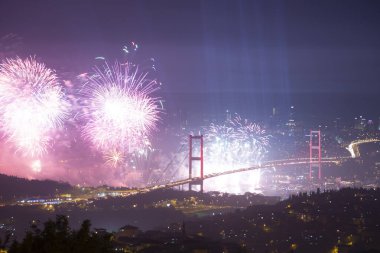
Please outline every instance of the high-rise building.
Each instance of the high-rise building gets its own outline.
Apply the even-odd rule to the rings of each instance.
[[[355,129],[360,130],[364,130],[366,128],[367,124],[367,120],[362,116],[358,117],[355,117],[354,126]]]
[[[338,117],[334,120],[333,124],[334,122],[334,126],[335,130],[340,130],[342,127],[341,120],[342,119]]]
[[[231,112],[227,109],[226,112],[226,121],[230,121],[232,118]]]
[[[295,106],[291,106],[290,109],[289,114],[289,118],[286,124],[288,126],[290,134],[291,132],[292,134],[295,130],[296,125],[295,116]]]
[[[368,120],[366,127],[367,131],[372,132],[374,132],[376,128],[375,129],[375,125],[373,121],[374,120]]]

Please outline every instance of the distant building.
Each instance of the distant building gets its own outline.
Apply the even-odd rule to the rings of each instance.
[[[367,124],[366,125],[366,129],[370,132],[374,132],[376,128],[375,129],[375,125],[373,121],[374,120],[368,120]]]
[[[367,120],[362,116],[358,116],[360,117],[355,117],[354,122],[354,128],[358,130],[363,130],[365,129],[367,125]]]
[[[230,121],[232,118],[231,112],[227,109],[226,112],[226,122]]]
[[[140,233],[141,232],[137,227],[129,225],[127,225],[123,227],[119,229],[120,230],[116,233],[115,234],[115,240],[118,241],[122,238],[133,238],[137,237]]]
[[[342,127],[341,118],[337,117],[334,121],[333,124],[334,122],[334,126],[335,130],[339,130],[343,128]]]
[[[94,230],[95,234],[96,234],[100,236],[104,236],[108,234],[107,230],[104,228],[95,228]]]
[[[273,129],[278,129],[280,127],[281,123],[280,121],[278,109],[276,107],[272,107],[272,110],[270,116],[269,114],[268,126]]]
[[[290,135],[294,133],[296,127],[295,112],[295,106],[291,106],[290,109],[289,114],[289,118],[287,122],[286,123],[287,128],[288,126],[289,133]]]

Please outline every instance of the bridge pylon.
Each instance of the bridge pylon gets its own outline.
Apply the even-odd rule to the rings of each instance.
[[[309,177],[310,179],[314,178],[313,175],[313,171],[318,168],[318,179],[321,179],[322,175],[321,174],[321,131],[319,130],[310,130],[310,140],[309,144],[310,154],[310,164]]]
[[[200,186],[200,191],[203,192],[203,182],[204,178],[203,161],[203,135],[193,136],[194,135],[189,135],[189,180],[190,178],[189,187],[189,191],[193,190],[192,189],[192,186]],[[193,147],[194,146],[192,145],[196,143],[192,140],[198,140],[199,146],[199,156],[194,156],[194,150],[198,150]],[[192,180],[197,169],[194,165],[197,161],[199,164],[199,175],[195,176],[200,179],[198,180],[192,181]]]

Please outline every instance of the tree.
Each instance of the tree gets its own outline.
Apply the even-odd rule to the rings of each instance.
[[[90,231],[91,225],[90,220],[85,220],[82,224],[81,228],[77,231],[73,230],[69,227],[68,217],[58,214],[55,221],[50,220],[44,223],[44,229],[41,231],[36,225],[32,225],[30,231],[27,232],[25,237],[21,243],[15,241],[11,246],[8,253],[91,253],[104,253],[113,252],[110,240],[110,234],[100,236]]]
[[[11,233],[8,229],[5,233],[4,240],[3,242],[1,237],[0,240],[0,250],[6,249],[11,237],[12,233],[12,231]]]

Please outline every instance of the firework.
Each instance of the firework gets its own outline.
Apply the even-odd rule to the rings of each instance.
[[[236,114],[236,117],[222,125],[212,124],[207,128],[205,128],[205,136],[206,150],[211,156],[213,161],[216,156],[218,161],[222,162],[239,164],[253,165],[259,163],[266,152],[266,148],[269,144],[269,137],[259,125],[252,123],[247,120],[242,120],[240,116]]]
[[[155,127],[158,120],[160,111],[159,102],[157,98],[151,97],[151,94],[158,89],[156,81],[147,79],[147,74],[140,74],[137,67],[134,67],[130,64],[116,64],[112,67],[106,64],[103,68],[96,68],[94,74],[90,76],[83,89],[83,95],[87,98],[83,112],[86,123],[83,128],[83,135],[87,139],[99,150],[104,153],[112,150],[123,153],[131,153],[139,149],[144,146],[147,138]]]
[[[42,165],[40,160],[34,160],[31,165],[32,171],[36,173],[37,173],[41,172],[42,168]]]
[[[111,165],[111,166],[116,168],[117,167],[123,162],[125,158],[122,152],[115,150],[111,152],[107,154],[106,153],[104,157],[106,161],[106,164]]]
[[[38,156],[45,152],[52,139],[52,134],[62,123],[67,114],[67,103],[65,102],[63,93],[59,85],[58,79],[53,70],[49,69],[43,64],[38,62],[33,58],[28,58],[24,60],[19,58],[7,59],[0,65],[0,99],[1,127],[2,131],[10,142],[14,144],[17,150],[21,150],[25,155]]]
[[[238,114],[232,119],[226,121],[223,125],[212,124],[208,127],[204,128],[205,147],[204,152],[204,164],[208,174],[226,171],[234,169],[246,167],[259,164],[266,154],[270,136],[266,134],[265,130],[261,128],[258,124],[252,123],[245,119],[242,119]],[[225,190],[236,193],[243,193],[246,191],[254,191],[258,186],[260,178],[260,170],[235,175],[223,176],[217,179],[210,179],[206,185],[209,190]]]

